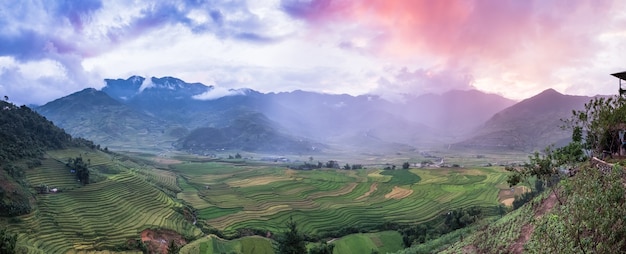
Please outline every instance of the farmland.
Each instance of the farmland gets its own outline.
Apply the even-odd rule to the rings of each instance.
[[[31,186],[47,185],[51,188],[57,188],[59,193],[37,194],[36,199],[37,209],[33,212],[5,222],[11,230],[17,233],[19,242],[30,253],[64,253],[72,251],[123,250],[129,248],[128,243],[139,239],[140,232],[147,228],[167,228],[189,236],[198,236],[202,233],[174,209],[182,205],[167,194],[167,188],[175,188],[175,177],[170,173],[146,169],[129,161],[125,162],[118,160],[110,155],[96,150],[69,149],[49,152],[41,166],[26,170],[26,178]],[[63,162],[78,155],[89,161],[95,181],[83,187],[76,179]]]
[[[188,162],[170,166],[179,176],[178,181],[183,191],[178,194],[178,198],[198,209],[198,217],[211,227],[223,231],[227,234],[243,228],[263,229],[274,232],[281,231],[289,217],[293,217],[303,232],[310,234],[322,234],[335,231],[347,227],[373,228],[387,222],[402,223],[418,223],[428,221],[445,211],[464,207],[477,206],[483,207],[490,214],[499,203],[499,192],[507,188],[505,171],[499,167],[455,168],[410,169],[385,170],[374,168],[354,170],[325,169],[307,170],[294,170],[276,165],[249,165],[244,162],[231,163],[217,162]]]
[[[170,229],[192,240],[204,234],[183,209],[187,206],[195,210],[197,221],[205,227],[222,232],[227,237],[237,236],[241,230],[253,229],[259,232],[282,232],[288,219],[292,217],[302,232],[312,236],[342,236],[348,233],[345,229],[376,230],[386,223],[413,224],[429,221],[446,211],[479,205],[488,215],[496,213],[494,207],[511,194],[501,167],[477,167],[419,168],[384,170],[382,165],[372,165],[356,170],[329,169],[295,170],[281,164],[241,160],[170,159],[165,163],[151,156],[133,157],[94,150],[73,148],[64,150],[49,151],[38,166],[25,170],[25,178],[30,187],[45,186],[57,189],[56,193],[34,194],[36,208],[32,213],[1,222],[18,234],[19,245],[30,253],[53,253],[105,251],[139,251],[136,243],[144,229]],[[220,253],[225,252],[250,253],[250,246],[263,246],[269,250],[271,242],[267,238],[246,237],[229,241],[206,236],[186,246],[187,253]],[[377,250],[396,251],[402,243],[396,231],[371,234],[357,234],[335,240],[338,250],[355,244]],[[69,158],[81,157],[89,163],[91,183],[83,186],[66,165]]]

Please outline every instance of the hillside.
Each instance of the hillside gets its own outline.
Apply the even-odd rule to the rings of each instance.
[[[515,104],[517,102],[498,95],[485,93],[480,91],[474,90],[463,91],[459,90],[454,90],[441,94],[427,94],[419,96],[408,96],[405,98],[406,102],[399,104],[402,107],[398,109],[406,119],[418,119],[423,123],[446,132],[452,136],[460,136],[471,132],[484,123],[495,114],[504,109]]]
[[[48,103],[35,109],[39,113],[44,115],[73,136],[87,138],[111,148],[118,149],[131,146],[135,147],[139,146],[150,147],[154,146],[165,140],[172,140],[176,138],[168,136],[170,130],[176,126],[143,113],[113,99],[103,92],[88,88]]]
[[[623,219],[626,214],[626,187],[621,183],[626,180],[623,169],[619,167],[615,170],[604,173],[587,162],[576,176],[562,180],[556,192],[548,191],[523,206],[455,243],[448,247],[441,253],[525,253],[530,252],[553,253],[622,253],[626,248],[626,244],[623,240],[626,235],[626,226]]]
[[[564,95],[552,89],[548,89],[537,95],[522,101],[497,113],[475,132],[471,138],[456,144],[455,148],[502,149],[508,149],[525,151],[540,150],[551,144],[561,146],[569,143],[571,131],[559,128],[564,124],[560,120],[571,117],[572,111],[581,109],[592,97]]]
[[[51,122],[25,106],[18,107],[11,103],[4,101],[0,101],[0,166],[4,169],[0,171],[0,216],[12,216],[30,213],[34,205],[29,190],[25,187],[23,179],[25,170],[41,164],[40,159],[47,150],[58,149],[69,147],[86,146],[93,147],[93,143],[80,139],[74,139]]]
[[[173,197],[181,190],[176,183],[176,174],[154,168],[134,159],[110,153],[89,141],[71,136],[40,115],[24,106],[20,107],[0,100],[0,127],[1,131],[0,148],[2,170],[0,170],[0,227],[17,236],[17,252],[22,253],[60,253],[103,250],[138,250],[152,247],[141,247],[141,234],[157,228],[170,230],[179,237],[196,238],[201,232],[191,224],[193,219],[189,210]],[[77,182],[77,169],[68,161],[80,159],[87,169],[88,180]]]
[[[175,147],[192,153],[203,154],[211,154],[216,151],[227,150],[235,150],[253,152],[273,152],[285,154],[306,153],[315,153],[321,151],[322,145],[313,143],[309,141],[296,138],[280,132],[278,127],[263,115],[259,113],[247,112],[249,113],[239,113],[228,126],[220,128],[206,127],[195,129],[175,143]]]

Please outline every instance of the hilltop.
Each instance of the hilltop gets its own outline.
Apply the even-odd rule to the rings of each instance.
[[[530,98],[526,99],[495,114],[473,133],[473,137],[458,143],[454,146],[460,149],[466,148],[493,149],[507,149],[525,151],[540,150],[549,145],[554,144],[559,147],[569,143],[571,134],[569,130],[562,129],[563,123],[560,119],[567,119],[571,116],[572,110],[579,110],[583,108],[585,103],[589,102],[593,97],[564,95],[552,89],[548,89]]]

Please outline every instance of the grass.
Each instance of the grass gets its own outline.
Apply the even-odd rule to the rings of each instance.
[[[333,242],[335,245],[333,253],[350,254],[372,253],[373,251],[377,251],[380,253],[384,253],[395,252],[404,248],[403,247],[402,236],[396,231],[385,231],[376,233],[355,234],[349,235]]]
[[[220,239],[214,236],[208,236],[185,245],[180,251],[181,254],[217,254],[226,253],[249,254],[273,254],[274,252],[271,241],[269,239],[256,236],[246,237],[229,241]]]

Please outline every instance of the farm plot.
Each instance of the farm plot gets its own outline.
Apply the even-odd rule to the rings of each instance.
[[[353,234],[339,239],[333,242],[335,244],[334,253],[350,254],[371,253],[375,252],[380,253],[391,253],[403,249],[402,235],[396,231],[385,231],[383,232],[362,234]]]
[[[407,223],[417,223],[427,221],[448,210],[473,206],[491,207],[498,205],[499,186],[506,182],[506,175],[501,168],[476,168],[388,170],[369,169],[355,170],[330,170],[326,169],[299,171],[271,166],[238,166],[213,162],[206,163],[189,163],[172,166],[188,181],[183,190],[196,193],[195,200],[190,198],[184,199],[193,204],[205,204],[200,210],[199,217],[212,227],[229,232],[242,228],[254,228],[280,231],[284,229],[284,223],[291,217],[298,222],[303,231],[309,233],[320,233],[339,229],[350,226],[373,227],[386,222]]]
[[[180,250],[180,254],[206,254],[231,253],[254,254],[273,254],[274,250],[269,239],[255,236],[247,237],[229,241],[223,240],[211,235],[211,236],[197,240],[186,245]]]
[[[44,184],[60,186],[62,191],[58,193],[37,195],[37,209],[30,214],[19,217],[19,222],[8,224],[12,231],[17,232],[19,236],[19,244],[26,247],[29,253],[61,253],[116,249],[125,245],[128,239],[139,239],[139,233],[146,228],[159,228],[170,229],[191,237],[202,233],[174,209],[182,205],[157,188],[143,176],[134,170],[125,168],[115,160],[111,161],[107,154],[96,152],[79,151],[56,151],[50,156],[56,159],[45,159],[41,166],[27,171],[26,178],[31,184]],[[77,184],[73,174],[69,174],[68,170],[62,162],[62,158],[76,156],[77,152],[91,160],[92,165],[115,166],[122,170],[117,174],[108,174],[104,180],[84,186]]]

